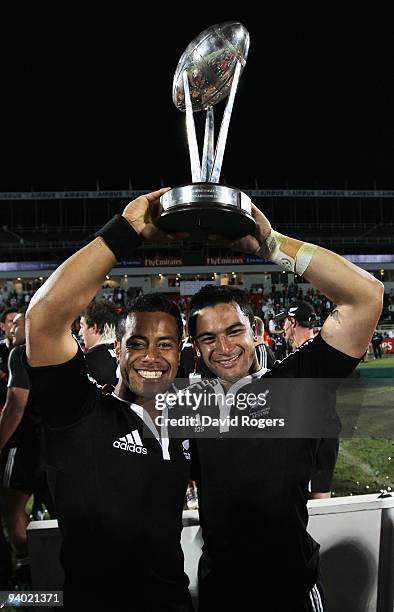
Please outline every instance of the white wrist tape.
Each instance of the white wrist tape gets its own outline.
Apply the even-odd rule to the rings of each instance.
[[[269,253],[269,259],[274,263],[287,270],[302,276],[307,268],[312,258],[317,246],[309,243],[303,243],[296,253],[294,257],[288,254],[283,250],[285,243],[291,240],[287,237],[274,230],[272,230],[265,243]]]
[[[295,266],[294,272],[300,276],[302,276],[308,267],[317,248],[317,246],[310,243],[305,242],[301,247],[296,255]]]

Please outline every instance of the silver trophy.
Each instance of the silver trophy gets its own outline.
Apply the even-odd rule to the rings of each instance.
[[[173,81],[173,102],[178,109],[186,113],[186,126],[192,177],[192,183],[173,188],[161,197],[162,212],[156,223],[160,228],[169,232],[189,232],[192,238],[199,238],[218,233],[230,237],[242,236],[255,233],[256,225],[251,213],[251,199],[237,188],[219,184],[219,180],[232,110],[239,79],[246,62],[249,46],[249,33],[240,22],[225,22],[210,27],[197,36],[187,47],[178,64]],[[206,115],[202,162],[200,158],[193,113],[206,110]],[[214,115],[213,106],[228,97],[215,149],[214,140]]]

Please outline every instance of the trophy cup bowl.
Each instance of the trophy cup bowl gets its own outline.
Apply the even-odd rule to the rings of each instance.
[[[192,183],[175,187],[163,195],[160,200],[162,212],[155,222],[158,227],[170,233],[180,231],[189,233],[192,239],[200,239],[212,234],[220,234],[230,237],[237,237],[255,233],[256,225],[251,213],[251,199],[239,189],[225,185],[219,184],[219,180],[230,119],[235,95],[239,79],[245,65],[249,47],[249,34],[240,22],[225,22],[210,27],[198,35],[188,46],[181,57],[174,76],[172,97],[175,106],[181,111],[186,113],[186,124],[192,175]],[[194,122],[193,112],[207,111],[206,117],[203,156],[201,164]],[[228,98],[224,112],[215,151],[214,146],[214,121],[213,106]]]
[[[185,95],[182,73],[186,70],[189,78],[189,86],[193,112],[202,111],[218,103],[229,95],[237,61],[241,61],[241,74],[245,65],[249,48],[249,34],[243,25],[238,22],[226,22],[208,28],[197,36],[188,46],[181,57],[174,75],[172,96],[174,105],[182,112],[186,112]]]

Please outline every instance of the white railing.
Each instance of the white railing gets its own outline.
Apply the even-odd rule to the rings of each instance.
[[[376,494],[310,501],[308,505],[309,513],[309,532],[321,546],[321,567],[327,598],[326,612],[393,612],[394,600],[394,497],[380,498]],[[31,522],[27,529],[33,586],[34,590],[60,590],[64,576],[59,561],[61,539],[56,520]],[[192,595],[196,599],[197,585],[196,572],[202,544],[201,532],[198,522],[198,511],[185,511],[182,544],[185,557],[185,571],[189,576]]]

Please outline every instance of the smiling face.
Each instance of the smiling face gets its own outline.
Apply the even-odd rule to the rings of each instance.
[[[242,311],[238,304],[220,303],[214,306],[202,308],[196,316],[196,337],[197,345],[207,366],[217,377],[226,382],[233,383],[258,369],[253,332],[249,319]]]
[[[123,390],[126,386],[133,395],[134,401],[139,404],[154,397],[156,393],[164,393],[176,376],[179,363],[179,343],[177,323],[173,316],[164,312],[133,312],[127,319],[125,332],[120,343],[116,342],[115,349],[119,360]]]

